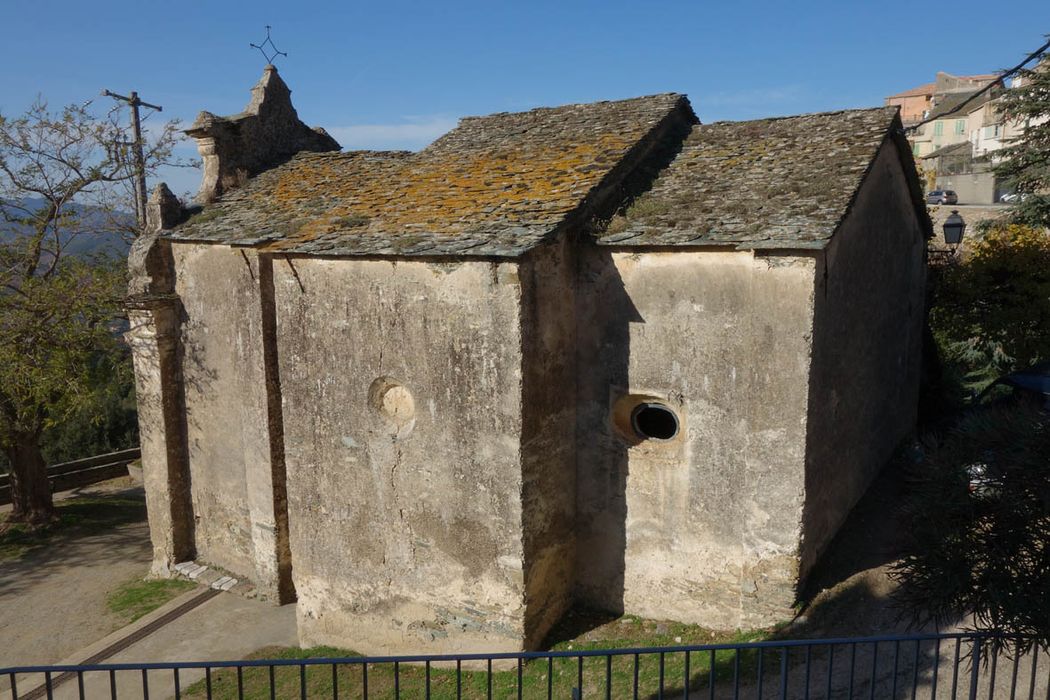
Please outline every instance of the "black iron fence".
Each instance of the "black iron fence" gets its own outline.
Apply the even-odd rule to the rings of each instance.
[[[1037,646],[1017,651],[1016,639],[982,634],[944,634],[890,637],[717,644],[657,648],[564,650],[551,652],[325,658],[287,658],[222,662],[121,663],[75,666],[0,668],[6,698],[39,698],[515,698],[735,698],[968,698],[1050,700],[1050,657]]]

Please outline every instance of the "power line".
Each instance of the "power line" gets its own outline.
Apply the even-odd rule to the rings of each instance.
[[[968,98],[952,109],[940,114],[925,119],[911,126],[905,128],[905,132],[914,130],[926,124],[951,115],[959,111],[968,104],[1000,83],[1004,79],[1009,77],[1020,70],[1031,61],[1045,53],[1050,47],[1050,39],[1038,49],[1030,54],[1020,63],[1001,74],[994,80],[980,90],[972,94]]]

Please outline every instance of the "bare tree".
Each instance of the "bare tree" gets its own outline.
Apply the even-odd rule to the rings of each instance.
[[[127,215],[132,171],[127,153],[130,143],[115,111],[99,118],[85,106],[69,106],[54,112],[40,99],[23,114],[11,119],[0,114],[0,448],[9,459],[14,507],[10,519],[40,523],[53,519],[53,505],[41,448],[43,430],[91,403],[89,368],[99,357],[119,350],[119,320],[125,283],[124,262],[111,254],[71,254],[74,243],[92,237],[138,234],[136,222]],[[175,122],[169,122],[146,145],[147,173],[172,160],[172,149],[179,136]]]

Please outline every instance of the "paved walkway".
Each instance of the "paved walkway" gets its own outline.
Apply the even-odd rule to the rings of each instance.
[[[122,663],[240,659],[264,646],[297,646],[294,605],[279,607],[227,593],[218,594],[100,663]],[[59,665],[80,663],[185,603],[207,589],[200,588],[184,594],[132,625],[61,661]],[[144,698],[142,673],[117,673],[116,689],[118,698]],[[83,678],[85,698],[111,698],[109,673],[86,673]],[[149,697],[158,698],[172,697],[175,691],[174,676],[171,672],[153,672],[148,675]],[[55,699],[79,698],[78,679],[73,678],[54,689]],[[20,675],[17,680],[20,697],[43,684],[43,676]],[[184,689],[204,676],[203,670],[188,670],[179,673],[180,688]],[[0,699],[10,698],[9,679],[0,679]]]
[[[229,593],[220,593],[167,622],[173,612],[210,589],[202,587],[188,592],[123,629],[121,619],[109,612],[105,600],[116,587],[148,571],[152,552],[145,518],[111,527],[101,532],[77,533],[56,537],[53,543],[30,552],[19,559],[0,562],[0,667],[39,665],[80,664],[131,635],[143,637],[98,663],[219,660],[238,659],[264,646],[297,646],[294,605],[279,607]],[[106,495],[143,501],[142,489],[109,484],[72,491],[57,497]],[[110,697],[108,673],[85,676],[85,698]],[[118,676],[118,697],[142,697],[142,681],[140,673]],[[152,675],[150,696],[162,698],[174,694],[173,676]],[[43,683],[43,677],[18,676],[18,690],[21,697]],[[78,697],[76,678],[56,688],[55,698]],[[11,697],[8,677],[0,678],[0,699]],[[203,675],[190,672],[180,676],[183,689]]]

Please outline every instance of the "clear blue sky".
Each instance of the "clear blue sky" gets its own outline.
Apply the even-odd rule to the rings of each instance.
[[[883,96],[932,80],[938,69],[960,74],[984,73],[1014,65],[1050,32],[1050,1],[1014,0],[1007,4],[961,0],[946,3],[833,1],[725,2],[564,1],[474,2],[216,2],[165,3],[118,1],[13,2],[4,9],[0,48],[0,114],[18,114],[39,94],[55,105],[92,99],[103,88],[125,93],[135,88],[145,100],[163,105],[163,116],[191,121],[201,108],[224,115],[242,109],[265,61],[248,43],[260,43],[270,23],[276,45],[290,55],[276,61],[303,120],[327,128],[347,148],[419,148],[455,124],[460,116],[673,91],[688,94],[701,120],[740,119],[881,104]],[[167,175],[176,193],[196,189],[197,175],[187,172]]]

